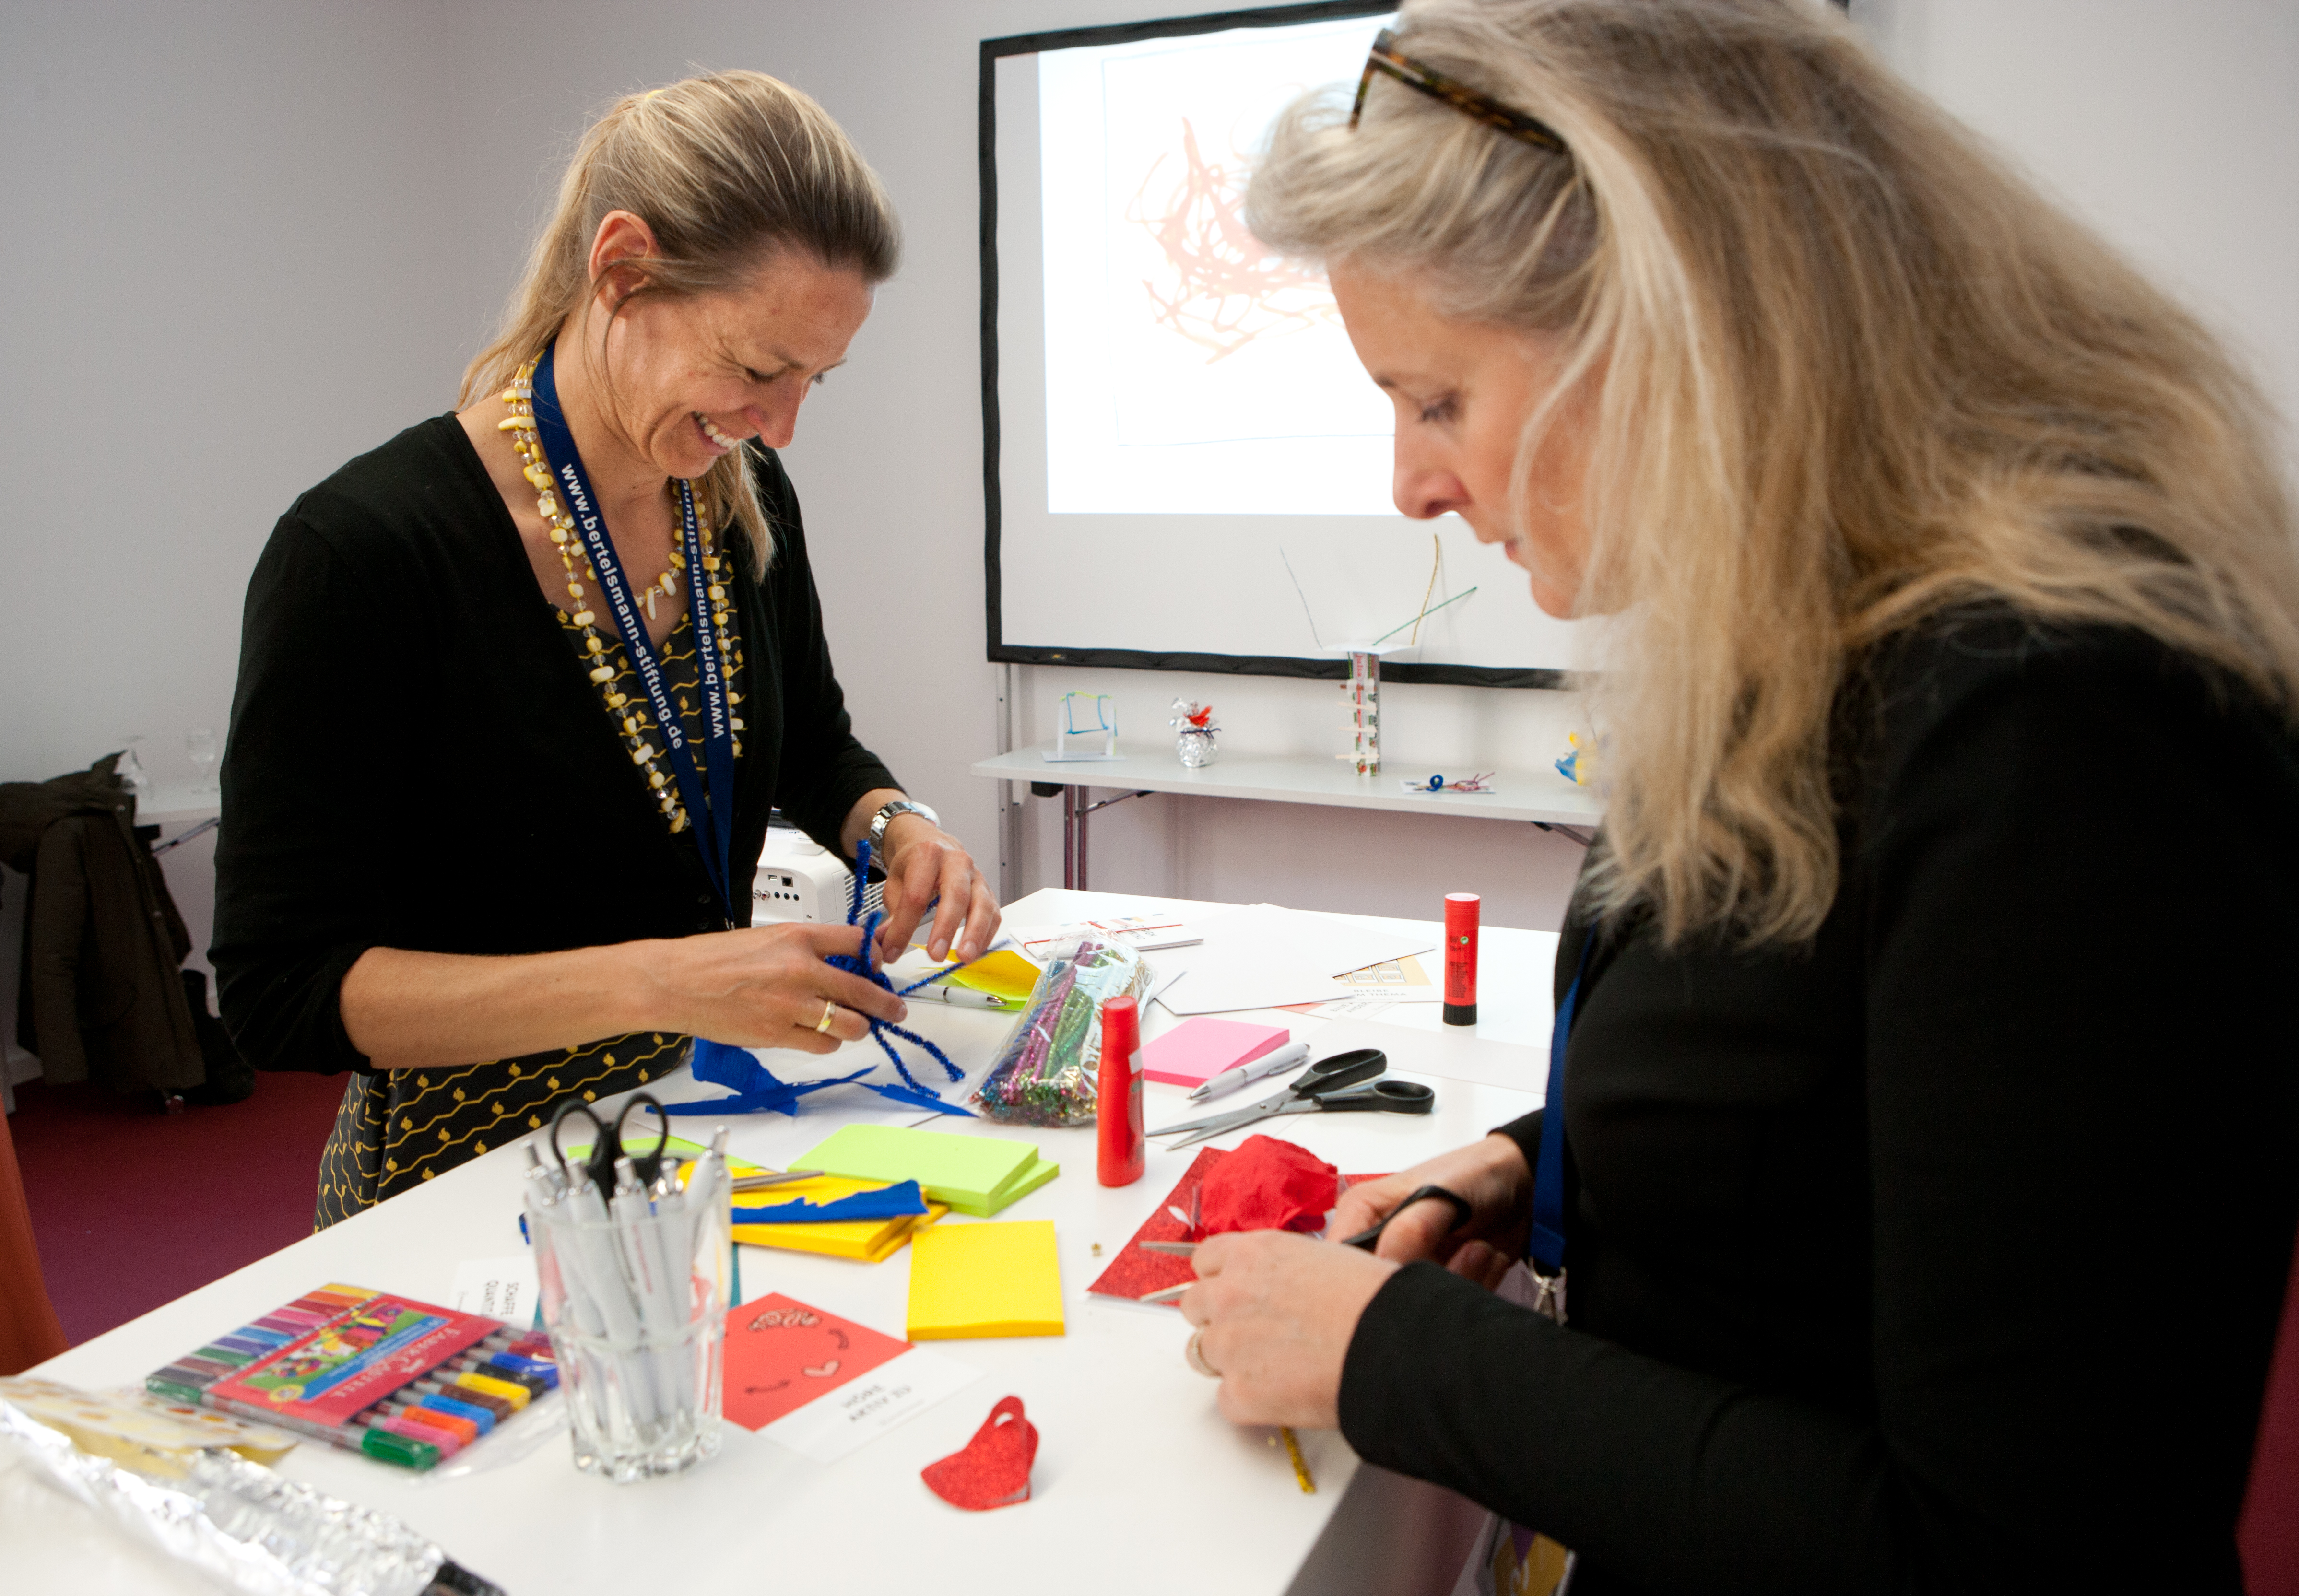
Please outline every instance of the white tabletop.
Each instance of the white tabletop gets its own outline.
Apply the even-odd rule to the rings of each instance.
[[[1063,1174],[995,1218],[1055,1221],[1067,1322],[1066,1336],[936,1343],[934,1349],[982,1371],[976,1383],[831,1465],[815,1463],[730,1423],[721,1456],[676,1479],[618,1487],[576,1471],[563,1438],[489,1465],[482,1444],[461,1476],[427,1478],[307,1442],[283,1460],[284,1473],[410,1521],[467,1566],[517,1592],[598,1591],[673,1579],[685,1589],[767,1577],[776,1590],[1033,1592],[1167,1591],[1180,1579],[1201,1589],[1275,1594],[1291,1588],[1393,1590],[1427,1577],[1409,1562],[1457,1567],[1476,1516],[1448,1493],[1364,1468],[1337,1433],[1300,1435],[1317,1493],[1304,1496],[1267,1432],[1233,1427],[1215,1411],[1214,1385],[1185,1368],[1179,1313],[1088,1296],[1085,1290],[1196,1155],[1154,1146],[1142,1180],[1121,1189],[1097,1185],[1093,1130],[1051,1131],[902,1112],[853,1087],[809,1096],[800,1114],[735,1117],[729,1144],[737,1155],[778,1168],[843,1122],[865,1117],[1034,1141]],[[417,1189],[243,1269],[53,1360],[36,1372],[95,1389],[135,1383],[175,1356],[317,1286],[337,1280],[442,1300],[461,1261],[518,1253],[519,1153],[509,1145]],[[1350,1173],[1398,1170],[1529,1112],[1541,1098],[1554,934],[1488,928],[1482,932],[1481,1040],[1440,1027],[1434,1005],[1394,1006],[1374,1038],[1390,1047],[1392,1071],[1437,1087],[1431,1118],[1357,1115],[1292,1119],[1281,1132]],[[151,1592],[209,1589],[118,1539],[17,1469],[0,1469],[0,1531],[13,1588]],[[918,1469],[964,1445],[997,1399],[1019,1394],[1042,1436],[1029,1504],[981,1515],[950,1509],[925,1491]],[[875,1266],[745,1246],[740,1252],[744,1300],[775,1290],[899,1336],[905,1320],[909,1252]],[[917,1002],[909,1023],[945,1048],[977,1080],[1011,1021],[980,1011]],[[1050,889],[1012,906],[1016,923],[1041,924],[1156,908],[1208,914],[1220,906]],[[852,1046],[833,1058],[769,1054],[785,1079],[845,1073],[858,1063]],[[1189,1111],[1181,1087],[1148,1086],[1152,1126]],[[1288,1025],[1314,1044],[1320,1021],[1264,1010],[1238,1017]],[[719,1096],[681,1072],[660,1085],[665,1099]],[[1153,1005],[1145,1028],[1152,1037],[1177,1021]]]
[[[1340,758],[1224,753],[1216,765],[1194,769],[1181,766],[1169,744],[1152,753],[1126,756],[1112,760],[1048,762],[1035,747],[979,760],[969,766],[973,774],[999,779],[1155,791],[1591,827],[1601,822],[1606,806],[1592,789],[1576,785],[1552,769],[1490,772],[1493,791],[1484,794],[1405,790],[1404,779],[1426,780],[1432,769],[1391,763],[1381,776],[1360,777]],[[1488,773],[1463,765],[1442,771],[1449,779]]]

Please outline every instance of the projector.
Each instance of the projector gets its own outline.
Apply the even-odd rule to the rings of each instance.
[[[753,884],[753,925],[793,922],[845,922],[852,872],[845,861],[826,850],[797,829],[771,824],[761,850]],[[883,886],[875,882],[865,890],[865,914],[883,908]]]

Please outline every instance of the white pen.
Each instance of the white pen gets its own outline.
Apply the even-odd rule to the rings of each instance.
[[[1297,1068],[1307,1062],[1309,1050],[1307,1042],[1294,1042],[1277,1048],[1265,1055],[1209,1079],[1190,1094],[1191,1101],[1202,1101],[1223,1096],[1257,1079]]]
[[[909,998],[928,998],[956,1005],[1002,1011],[1021,1006],[1019,1001],[972,988],[953,987],[936,982],[907,994]]]

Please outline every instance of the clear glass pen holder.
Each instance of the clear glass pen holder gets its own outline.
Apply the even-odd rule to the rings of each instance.
[[[723,1341],[728,1236],[723,1224],[684,1211],[608,1221],[576,1218],[561,1204],[527,1215],[540,1278],[542,1311],[558,1364],[577,1467],[622,1483],[681,1473],[720,1449]]]

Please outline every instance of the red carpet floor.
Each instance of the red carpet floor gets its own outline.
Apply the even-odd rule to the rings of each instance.
[[[70,1342],[77,1344],[311,1233],[320,1158],[346,1077],[266,1073],[251,1098],[228,1106],[191,1106],[177,1116],[106,1096],[91,1085],[55,1087],[36,1080],[17,1088],[18,1112],[9,1119],[48,1290]]]

